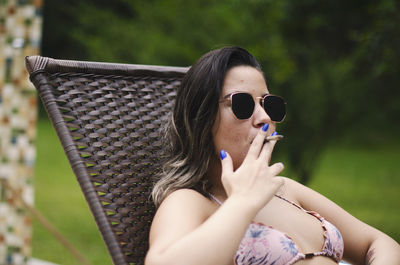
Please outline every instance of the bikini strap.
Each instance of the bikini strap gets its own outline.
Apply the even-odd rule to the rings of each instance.
[[[303,211],[307,212],[307,210],[306,210],[299,205],[287,199],[286,198],[279,195],[275,194],[275,198],[276,197],[285,201],[291,204],[299,209],[303,210]]]
[[[214,200],[217,204],[222,205],[222,202],[216,198],[213,194],[209,193],[208,193],[211,199]]]
[[[276,197],[285,201],[302,210],[306,212],[308,212],[305,209],[293,202],[279,195],[275,194]],[[214,200],[217,204],[222,205],[222,202],[213,195],[214,194],[209,193],[208,194],[212,200]]]

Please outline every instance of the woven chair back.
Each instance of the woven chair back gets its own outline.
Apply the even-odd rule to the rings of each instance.
[[[166,67],[59,60],[37,56],[31,56],[26,58],[26,66],[32,82],[36,88],[59,138],[112,258],[114,264],[143,264],[145,255],[148,249],[148,235],[155,208],[149,196],[153,185],[152,177],[160,170],[160,157],[163,151],[160,139],[163,126],[167,120],[172,108],[177,88],[180,84],[182,78],[188,69],[183,67]]]

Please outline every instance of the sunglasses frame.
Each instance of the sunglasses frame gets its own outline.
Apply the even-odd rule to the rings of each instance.
[[[251,118],[253,116],[254,112],[255,105],[254,106],[253,111],[250,117],[246,119],[239,119],[235,114],[233,111],[232,106],[232,96],[238,94],[246,94],[250,95],[253,99],[255,104],[256,104],[258,99],[259,101],[259,103],[266,112],[264,105],[264,101],[266,98],[271,96],[279,98],[284,102],[284,105],[286,105],[286,102],[283,97],[277,95],[271,94],[265,94],[264,96],[260,97],[256,97],[254,98],[250,93],[244,92],[234,92],[224,96],[222,100],[219,101],[219,103],[223,103],[227,101],[229,101],[229,106],[231,109],[234,116],[237,120],[247,120]],[[281,120],[282,121],[275,121],[273,122],[279,123],[283,122],[286,116],[286,108],[285,110],[285,114]]]

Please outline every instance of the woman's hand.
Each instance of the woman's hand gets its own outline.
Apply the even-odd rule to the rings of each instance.
[[[266,124],[259,132],[252,143],[246,156],[240,167],[235,171],[233,171],[233,165],[231,157],[223,150],[221,150],[222,175],[221,178],[222,183],[228,196],[243,199],[258,209],[260,209],[265,206],[283,184],[283,179],[275,177],[283,170],[284,167],[282,163],[276,163],[270,166],[269,164],[273,149],[277,141],[275,140],[264,143],[264,139],[266,138],[268,125]]]

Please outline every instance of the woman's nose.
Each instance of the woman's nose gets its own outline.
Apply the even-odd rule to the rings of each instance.
[[[253,113],[254,119],[253,119],[255,127],[260,127],[264,125],[266,123],[270,124],[272,120],[271,119],[264,109],[260,104],[255,104],[254,115]]]

